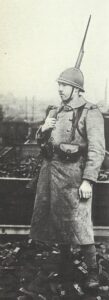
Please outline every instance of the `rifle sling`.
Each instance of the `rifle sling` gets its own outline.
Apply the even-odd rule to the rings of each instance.
[[[73,115],[72,126],[72,136],[73,140],[75,138],[75,134],[76,128],[78,132],[83,138],[84,136],[80,130],[78,124],[83,111],[85,104],[84,105],[78,108],[76,114],[74,109],[73,111]]]

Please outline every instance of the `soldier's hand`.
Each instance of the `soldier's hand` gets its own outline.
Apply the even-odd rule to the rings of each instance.
[[[79,192],[80,199],[84,199],[82,200],[86,199],[85,200],[89,199],[92,195],[92,186],[91,182],[87,180],[83,180],[82,184],[80,185]]]
[[[41,131],[42,129],[42,133],[43,132],[49,129],[53,129],[54,128],[56,123],[56,119],[54,118],[52,118],[48,116],[45,121],[44,126],[43,124]]]

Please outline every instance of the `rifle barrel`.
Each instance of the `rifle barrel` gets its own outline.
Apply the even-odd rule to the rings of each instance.
[[[79,68],[81,64],[82,59],[84,54],[84,45],[87,33],[91,18],[91,14],[89,17],[89,18],[85,32],[81,46],[77,60],[75,66],[75,68]]]

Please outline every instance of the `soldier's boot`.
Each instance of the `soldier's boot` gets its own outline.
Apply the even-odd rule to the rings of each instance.
[[[88,273],[86,278],[85,283],[84,285],[86,289],[94,289],[99,287],[99,277],[97,265],[96,256],[96,249],[94,244],[90,244],[92,245],[86,245],[82,246],[82,251],[84,258],[84,260],[87,266]]]
[[[99,281],[98,272],[97,268],[90,268],[89,270],[88,268],[88,273],[85,283],[85,288],[88,289],[95,289],[99,287]]]

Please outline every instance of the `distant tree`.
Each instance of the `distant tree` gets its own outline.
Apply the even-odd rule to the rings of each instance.
[[[0,123],[4,118],[4,114],[2,105],[0,103]]]

